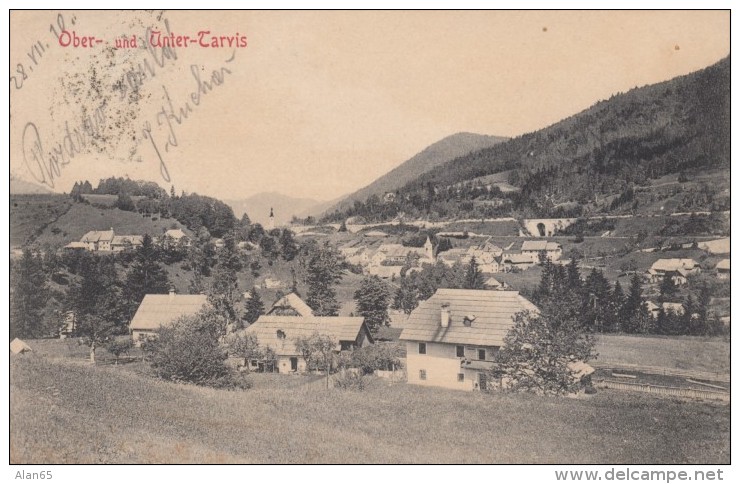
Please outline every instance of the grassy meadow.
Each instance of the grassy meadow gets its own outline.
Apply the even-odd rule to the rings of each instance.
[[[519,395],[467,393],[371,379],[364,392],[325,390],[321,376],[252,374],[253,388],[246,391],[218,390],[160,381],[146,375],[144,363],[90,366],[73,347],[61,342],[29,342],[35,352],[10,358],[10,462],[20,464],[43,463],[688,463],[701,464],[730,462],[730,406],[604,390],[592,396],[559,398]]]

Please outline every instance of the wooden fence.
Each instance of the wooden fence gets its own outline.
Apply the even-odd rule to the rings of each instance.
[[[707,372],[647,366],[620,364],[615,365],[596,361],[593,361],[588,363],[595,368],[606,369],[610,369],[620,371],[630,371],[656,375],[662,375],[696,379],[700,380],[730,383],[730,375],[725,373],[713,372]]]
[[[600,388],[605,388],[621,390],[634,391],[655,394],[690,398],[716,400],[730,403],[730,392],[725,392],[697,389],[671,387],[643,384],[620,382],[609,380],[596,380],[594,385]]]

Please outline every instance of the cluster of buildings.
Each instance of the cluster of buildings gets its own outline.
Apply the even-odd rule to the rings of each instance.
[[[467,265],[474,257],[481,271],[489,274],[527,269],[539,263],[542,254],[551,261],[558,261],[562,255],[562,249],[559,243],[542,240],[523,241],[520,250],[504,249],[488,241],[468,247],[453,248],[449,250],[437,253],[428,237],[422,248],[406,247],[400,244],[384,243],[375,249],[357,242],[339,249],[349,263],[362,266],[366,273],[384,278],[400,277],[401,269],[411,259],[415,262],[412,271],[426,263],[433,264],[438,260],[450,267],[458,263]]]
[[[400,333],[400,340],[406,349],[406,374],[408,383],[464,390],[481,390],[499,382],[489,382],[487,377],[494,364],[495,355],[504,344],[504,337],[513,325],[515,313],[526,310],[537,312],[537,308],[516,291],[500,291],[449,289],[439,289],[432,297],[422,303],[412,312]],[[308,370],[304,356],[295,344],[298,338],[308,338],[317,333],[331,337],[335,345],[334,352],[338,353],[374,344],[375,340],[362,317],[317,317],[297,295],[291,293],[275,302],[269,310],[242,332],[256,336],[261,348],[271,348],[271,359],[252,359],[245,362],[248,369],[256,371],[275,371],[279,373],[300,373]],[[197,314],[207,303],[206,295],[179,295],[172,292],[167,295],[146,295],[130,324],[130,330],[135,342],[155,335],[161,326],[169,324],[181,316]]]
[[[142,245],[144,237],[141,235],[116,235],[114,229],[99,231],[98,230],[90,231],[83,235],[79,242],[72,242],[63,247],[66,250],[86,250],[92,252],[118,252],[129,249],[134,249]],[[161,238],[153,238],[154,242],[160,242],[166,246],[178,244],[188,247],[191,243],[191,238],[180,229],[172,229],[165,232]]]

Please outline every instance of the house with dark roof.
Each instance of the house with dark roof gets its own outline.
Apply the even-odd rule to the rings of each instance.
[[[173,290],[168,294],[146,294],[129,325],[133,340],[137,345],[145,338],[157,335],[161,327],[171,324],[180,317],[195,315],[207,305],[207,295],[190,295],[176,294]]]
[[[406,363],[408,383],[464,390],[485,389],[487,385],[486,372],[492,368],[495,355],[504,343],[504,337],[514,325],[514,317],[516,313],[527,310],[536,312],[538,308],[516,291],[469,290],[457,289],[438,289],[433,296],[419,305],[411,314],[400,337],[406,344],[407,359]]]
[[[301,353],[296,347],[296,338],[309,338],[316,333],[330,337],[336,344],[335,350],[337,353],[369,345],[374,342],[373,338],[362,317],[311,317],[263,315],[255,322],[244,330],[245,334],[252,334],[256,336],[260,346],[264,349],[269,348],[275,353],[276,361],[276,367],[279,373],[301,372],[306,371],[306,362]],[[259,362],[253,361],[249,365],[256,369]]]

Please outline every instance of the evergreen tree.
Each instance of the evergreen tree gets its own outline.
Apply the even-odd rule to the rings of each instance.
[[[299,249],[298,245],[295,240],[291,231],[287,229],[283,229],[280,235],[280,249],[282,256],[285,261],[291,261],[297,256]]]
[[[341,281],[342,273],[339,261],[339,254],[326,242],[323,246],[315,246],[311,251],[307,265],[307,278],[308,290],[306,302],[312,309],[315,316],[336,316],[340,306],[336,298],[336,292],[333,286]]]
[[[242,268],[242,264],[241,259],[237,250],[235,240],[232,234],[227,234],[224,240],[224,247],[218,252],[218,261],[214,271],[214,277],[208,295],[208,300],[214,309],[227,323],[227,325],[235,325],[239,326],[241,322],[237,312],[237,304],[240,297],[238,286],[238,279],[237,274]]]
[[[245,313],[244,320],[250,325],[256,321],[259,317],[265,313],[265,308],[262,300],[256,288],[254,286],[249,293],[249,297],[245,303]]]
[[[643,300],[640,276],[636,272],[631,279],[629,292],[624,305],[624,318],[623,320],[624,326],[623,330],[628,333],[645,333],[649,331],[651,323],[649,314]]]
[[[148,234],[143,237],[142,245],[136,249],[131,268],[127,274],[123,291],[123,295],[128,311],[129,318],[132,317],[146,294],[165,294],[170,290],[170,285],[166,271],[159,261],[158,249],[154,245],[151,238]]]
[[[464,288],[467,289],[484,289],[484,280],[483,275],[479,268],[478,264],[475,257],[472,257],[466,269],[465,275]]]
[[[363,316],[368,327],[373,334],[382,326],[386,326],[390,324],[390,318],[388,314],[388,309],[390,296],[387,285],[376,276],[366,277],[361,281],[359,288],[354,292],[354,296],[358,315]]]
[[[70,286],[67,296],[65,309],[73,312],[77,323],[76,332],[90,348],[90,358],[94,363],[96,348],[105,343],[112,334],[126,332],[126,324],[130,321],[126,301],[122,301],[121,292],[121,286],[112,258],[90,255],[80,260],[79,276]]]
[[[604,330],[611,332],[618,332],[623,330],[624,324],[624,307],[626,300],[622,287],[619,281],[616,281],[610,297],[609,310],[609,323]]]
[[[37,338],[47,335],[51,328],[46,328],[44,324],[44,309],[49,298],[49,289],[43,267],[42,258],[40,254],[26,247],[23,251],[21,258],[12,264],[11,276],[10,315],[10,337]]]
[[[669,274],[665,274],[662,280],[660,287],[660,292],[659,301],[664,302],[670,300],[674,296],[677,291],[677,288],[675,284]]]
[[[594,331],[602,332],[610,319],[610,287],[608,282],[601,271],[597,271],[594,267],[590,273],[585,283],[583,291],[583,318],[584,326]]]

